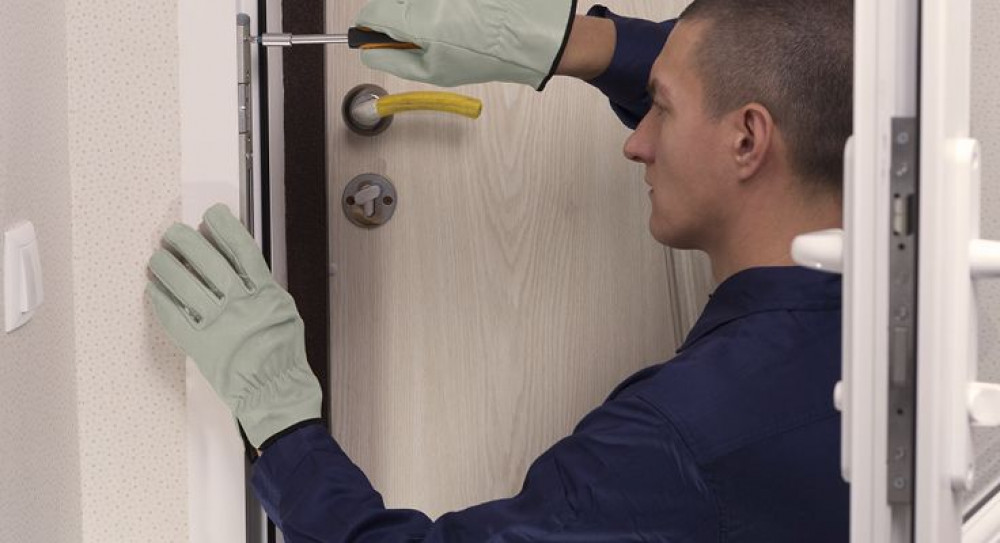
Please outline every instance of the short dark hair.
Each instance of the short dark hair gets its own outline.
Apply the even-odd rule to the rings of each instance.
[[[708,23],[696,47],[695,66],[704,83],[707,110],[716,118],[754,101],[768,109],[787,140],[792,166],[805,182],[839,190],[842,186],[844,144],[852,131],[853,109],[853,0],[695,0],[680,16],[680,20],[702,20]]]

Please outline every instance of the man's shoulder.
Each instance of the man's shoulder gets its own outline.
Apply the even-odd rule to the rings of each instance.
[[[638,395],[670,420],[699,462],[703,464],[759,441],[837,416],[832,401],[833,388],[840,375],[840,327],[839,312],[770,311],[746,316],[725,324],[640,380],[620,391],[619,397]]]

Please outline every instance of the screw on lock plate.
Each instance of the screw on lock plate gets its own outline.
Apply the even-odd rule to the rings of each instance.
[[[342,207],[346,217],[349,221],[358,226],[369,229],[378,227],[389,221],[394,213],[398,200],[395,188],[387,178],[376,174],[366,173],[357,176],[348,183],[342,195]]]

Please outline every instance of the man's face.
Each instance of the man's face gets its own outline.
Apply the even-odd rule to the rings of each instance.
[[[694,66],[694,54],[705,23],[698,21],[682,21],[673,30],[663,50],[653,65],[649,84],[655,104],[625,144],[624,151],[627,158],[646,164],[645,181],[650,187],[652,206],[649,228],[654,238],[664,244],[678,248],[705,248],[711,245],[724,229],[729,192],[726,181],[726,151],[732,148],[723,140],[732,138],[722,130],[722,123],[712,120],[705,110],[703,86]]]

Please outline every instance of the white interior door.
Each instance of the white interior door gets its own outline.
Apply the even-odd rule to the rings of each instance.
[[[330,242],[333,274],[331,281],[331,391],[333,434],[393,507],[415,507],[432,516],[516,493],[530,462],[565,434],[624,377],[643,367],[669,358],[681,338],[668,278],[668,256],[647,232],[649,207],[640,166],[624,160],[621,149],[628,132],[618,121],[599,92],[580,82],[555,78],[543,93],[507,83],[455,88],[484,102],[483,116],[476,121],[433,113],[401,114],[387,131],[371,139],[350,133],[340,117],[339,102],[357,84],[374,83],[393,93],[430,88],[368,70],[360,64],[356,51],[331,46],[328,50]],[[340,206],[346,183],[363,172],[384,175],[394,183],[399,201],[391,222],[371,231],[348,223]],[[637,0],[615,4],[619,13],[661,20],[676,16],[686,1]],[[346,0],[328,5],[328,32],[344,32],[364,0]]]

